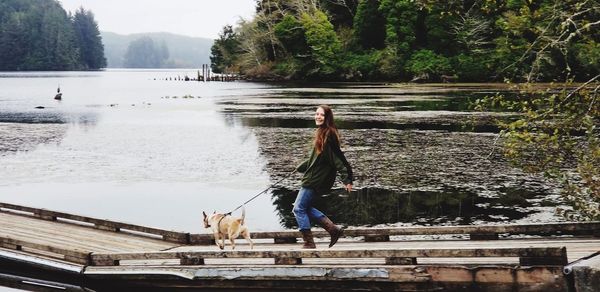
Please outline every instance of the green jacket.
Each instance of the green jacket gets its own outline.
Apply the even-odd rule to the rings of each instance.
[[[313,148],[308,159],[301,163],[295,170],[304,174],[302,181],[302,187],[314,189],[319,194],[325,194],[330,191],[335,181],[336,175],[338,171],[344,184],[351,184],[353,180],[352,170],[339,146],[337,139],[329,139],[323,150],[319,155],[314,147]]]

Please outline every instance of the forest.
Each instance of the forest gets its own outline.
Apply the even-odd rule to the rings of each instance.
[[[240,73],[254,79],[360,81],[420,81],[427,82],[450,81],[472,82],[535,81],[550,81],[563,80],[567,77],[576,80],[588,80],[600,72],[600,32],[597,28],[600,17],[600,9],[597,1],[518,0],[453,0],[447,1],[409,0],[257,0],[255,18],[224,27],[212,48],[212,68],[214,72]],[[547,36],[566,33],[554,43]]]
[[[440,82],[486,82],[505,83],[508,91],[494,93],[472,102],[473,110],[514,112],[516,119],[496,121],[500,129],[498,140],[504,155],[516,166],[529,173],[540,173],[559,184],[562,196],[573,208],[558,211],[571,220],[600,220],[600,68],[600,4],[598,0],[445,0],[257,0],[255,18],[239,22],[237,26],[225,26],[211,49],[212,71],[239,74],[253,80],[331,81]]]
[[[59,2],[55,0],[1,0],[0,5],[0,71],[41,70],[94,70],[106,67],[106,61],[101,36],[92,12],[80,8],[72,15],[64,10]]]

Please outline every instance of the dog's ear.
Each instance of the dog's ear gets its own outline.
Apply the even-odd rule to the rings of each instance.
[[[204,211],[202,212],[204,217],[207,217],[206,213]]]

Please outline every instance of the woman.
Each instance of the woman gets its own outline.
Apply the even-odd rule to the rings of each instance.
[[[316,248],[311,230],[311,221],[319,223],[331,236],[329,247],[333,246],[337,241],[343,232],[342,228],[338,227],[326,216],[323,213],[312,206],[313,198],[318,195],[322,195],[328,193],[331,189],[335,181],[336,176],[336,172],[339,172],[346,189],[349,193],[352,189],[352,170],[340,148],[338,131],[334,123],[333,113],[330,107],[326,105],[320,105],[317,109],[315,115],[316,130],[312,150],[308,159],[299,165],[295,170],[304,174],[302,180],[302,186],[295,201],[293,211],[304,241],[303,248],[310,249]]]

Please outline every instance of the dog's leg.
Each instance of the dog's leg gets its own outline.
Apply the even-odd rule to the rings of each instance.
[[[228,235],[229,237],[229,238],[232,248],[233,251],[235,248],[235,238],[237,237],[235,233],[230,231]]]
[[[224,241],[223,244],[219,244],[219,240],[221,239],[219,233],[217,232],[215,232],[214,235],[216,245],[222,250],[224,249]]]
[[[249,233],[248,229],[244,229],[241,233],[244,238],[249,242],[251,250],[252,248],[253,250],[253,243],[250,236],[250,231]]]

